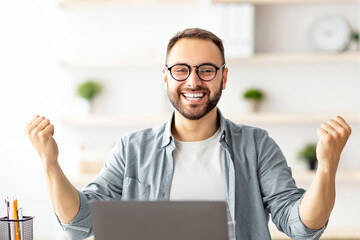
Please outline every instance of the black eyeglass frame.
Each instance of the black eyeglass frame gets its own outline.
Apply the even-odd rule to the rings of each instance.
[[[169,67],[166,65],[165,66],[170,73],[172,78],[176,81],[181,82],[186,81],[191,74],[191,72],[192,68],[196,68],[195,71],[200,80],[206,82],[212,81],[216,76],[218,71],[219,70],[225,67],[226,64],[221,65],[223,66],[217,67],[216,65],[208,63],[204,63],[197,66],[192,66],[185,64],[174,64],[173,66]],[[199,70],[198,70],[201,66],[205,66],[203,65],[209,65],[215,68],[216,69],[215,74],[213,78],[208,80],[203,80],[199,75]],[[188,76],[183,80],[178,80],[172,75],[172,71],[170,70],[175,66],[186,66],[188,69]]]

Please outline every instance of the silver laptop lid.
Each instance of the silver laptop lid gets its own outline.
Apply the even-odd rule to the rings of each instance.
[[[102,201],[100,202],[91,202],[90,205],[92,222],[95,240],[112,240],[116,239],[131,240],[228,240],[226,202],[200,201]]]

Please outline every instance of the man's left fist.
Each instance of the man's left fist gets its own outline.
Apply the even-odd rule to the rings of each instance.
[[[328,170],[332,170],[336,172],[341,153],[352,131],[350,127],[342,117],[336,116],[335,118],[330,120],[325,123],[322,123],[320,128],[318,128],[317,133],[319,140],[317,146],[316,153],[318,161],[318,167]]]

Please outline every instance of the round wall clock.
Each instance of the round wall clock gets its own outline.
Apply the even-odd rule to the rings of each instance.
[[[351,38],[351,29],[347,21],[343,18],[338,16],[332,15],[328,15],[316,19],[310,28],[309,33],[309,37],[312,44],[317,50],[329,52],[337,52],[344,51],[348,46],[350,42]]]

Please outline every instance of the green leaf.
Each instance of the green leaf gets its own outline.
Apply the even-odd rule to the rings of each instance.
[[[243,98],[248,99],[256,100],[259,101],[263,98],[264,94],[260,89],[255,88],[251,88],[247,90],[243,93]]]
[[[101,92],[102,88],[102,87],[101,83],[92,80],[88,80],[78,85],[77,90],[77,95],[89,101],[91,101]]]
[[[298,158],[307,162],[315,162],[317,161],[316,154],[316,148],[317,144],[315,143],[308,143],[300,150],[298,154]]]

